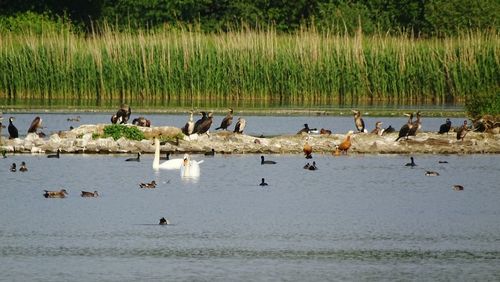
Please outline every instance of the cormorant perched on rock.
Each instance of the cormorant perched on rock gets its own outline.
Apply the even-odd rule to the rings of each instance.
[[[228,127],[232,124],[233,118],[233,109],[231,108],[229,108],[229,112],[228,113],[224,118],[222,121],[220,126],[215,129],[216,130],[220,129],[227,130]]]
[[[381,136],[382,136],[382,135],[384,131],[384,129],[380,126],[382,126],[382,122],[381,121],[377,121],[375,125],[375,129],[371,131],[373,132],[370,133],[375,134]]]
[[[198,133],[199,127],[207,118],[207,112],[201,111],[203,112],[200,112],[202,116],[200,119],[195,122],[193,132],[191,133]]]
[[[416,136],[417,131],[421,129],[421,113],[419,110],[416,114],[417,119],[415,120],[417,121],[413,122],[411,128],[409,129],[408,136]]]
[[[268,184],[266,183],[264,178],[262,178],[261,181],[262,182],[258,185],[263,186],[268,186]]]
[[[56,154],[47,155],[47,158],[60,158],[60,149],[57,149],[57,150]]]
[[[467,120],[464,120],[464,122],[462,126],[458,129],[457,134],[456,136],[457,140],[463,140],[466,135],[468,131],[467,124]]]
[[[341,152],[345,152],[343,153],[347,154],[347,152],[351,146],[351,142],[350,140],[351,136],[353,133],[353,131],[349,131],[345,139],[338,147],[338,150]]]
[[[137,154],[137,157],[135,158],[129,158],[124,161],[133,161],[140,162],[140,158],[141,154],[139,151]]]
[[[28,169],[25,162],[23,160],[19,169],[19,171],[24,172],[28,171]]]
[[[201,123],[200,123],[198,127],[197,132],[200,135],[206,133],[209,135],[209,133],[208,132],[213,122],[213,114],[214,113],[210,112],[207,114],[207,118]]]
[[[261,165],[268,164],[276,164],[276,163],[275,161],[265,160],[263,155],[262,157],[261,155]]]
[[[126,124],[128,121],[130,117],[131,113],[131,107],[126,104],[122,104],[120,108],[115,115],[112,116],[111,121],[114,124],[118,123],[121,124]]]
[[[402,126],[399,132],[399,136],[398,137],[395,141],[397,141],[401,138],[404,137],[408,138],[408,136],[409,132],[413,125],[412,122],[413,117],[413,113],[409,114],[404,114],[404,115],[409,117],[408,122]]]
[[[407,166],[412,167],[417,166],[414,161],[414,158],[412,157],[410,157],[411,162],[406,164],[405,166]]]
[[[235,126],[234,132],[236,133],[243,134],[244,129],[246,125],[246,120],[240,117],[239,116],[238,121]]]
[[[42,119],[38,116],[36,117],[35,117],[30,126],[28,130],[28,133],[36,133],[37,129],[41,127],[42,121]]]
[[[97,197],[99,196],[97,191],[92,192],[86,191],[81,191],[81,197]]]
[[[143,127],[150,127],[152,122],[144,117],[138,117],[132,121],[132,124],[135,125]]]
[[[359,132],[365,132],[365,124],[362,118],[361,117],[361,112],[357,110],[351,110],[354,114],[354,120],[356,128],[358,131]]]
[[[9,139],[19,138],[18,130],[13,123],[13,119],[14,121],[15,119],[14,117],[10,117],[9,120],[8,133],[9,131]]]
[[[194,130],[195,124],[193,121],[193,113],[191,110],[189,119],[186,123],[181,129],[182,133],[186,135],[187,136],[189,136],[194,133],[193,132]]]
[[[439,130],[438,134],[442,134],[447,133],[448,135],[450,128],[451,130],[451,125],[452,123],[450,119],[448,118],[447,118],[445,123],[441,125]]]

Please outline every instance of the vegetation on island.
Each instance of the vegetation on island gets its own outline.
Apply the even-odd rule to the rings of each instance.
[[[106,125],[104,128],[102,138],[106,138],[111,137],[115,140],[117,140],[123,137],[127,138],[127,139],[139,141],[145,139],[144,133],[135,126],[129,126],[117,124],[113,124],[111,125]]]

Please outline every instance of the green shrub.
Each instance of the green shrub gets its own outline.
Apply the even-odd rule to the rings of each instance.
[[[495,115],[500,115],[500,93],[496,92],[491,93],[473,94],[466,99],[465,105],[468,115],[472,118],[478,118],[482,116],[487,114],[497,116]]]
[[[133,126],[118,125],[114,124],[115,125],[111,125],[105,126],[104,130],[104,134],[103,136],[104,138],[111,137],[115,140],[117,140],[122,137],[124,137],[128,139],[133,140],[139,141],[145,139],[145,137],[142,131],[140,131],[137,127]]]

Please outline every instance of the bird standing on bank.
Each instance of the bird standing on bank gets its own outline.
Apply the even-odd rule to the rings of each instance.
[[[438,134],[444,134],[444,133],[448,134],[450,129],[451,129],[452,122],[451,121],[449,118],[447,118],[445,123],[441,125],[439,130]]]
[[[189,136],[194,133],[192,132],[194,131],[195,123],[193,121],[193,110],[192,112],[191,110],[189,119],[181,130],[182,130],[183,134],[187,135],[185,136]]]
[[[240,117],[239,116],[238,121],[235,126],[234,133],[241,134],[243,134],[243,132],[245,128],[246,124],[246,120]]]
[[[398,138],[394,141],[397,141],[403,137],[406,137],[407,140],[409,132],[413,125],[412,121],[413,117],[413,113],[410,114],[404,114],[404,115],[409,117],[407,123],[402,126],[399,132]]]
[[[232,124],[233,118],[233,109],[231,108],[227,109],[229,110],[228,114],[226,115],[222,121],[220,126],[215,129],[216,130],[220,129],[227,130],[228,127]]]
[[[361,116],[361,112],[358,110],[351,110],[354,114],[354,118],[355,126],[358,131],[362,133],[365,132],[365,125],[364,121]]]
[[[456,137],[458,141],[459,140],[463,141],[464,138],[468,132],[467,124],[467,120],[464,120],[464,122],[462,126],[458,129]]]
[[[19,138],[18,130],[14,124],[13,125],[13,121],[16,119],[14,117],[10,117],[9,120],[8,130],[9,134],[9,139]]]

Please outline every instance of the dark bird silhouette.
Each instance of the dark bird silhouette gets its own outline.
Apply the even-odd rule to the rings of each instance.
[[[264,178],[262,178],[261,181],[262,182],[258,185],[263,186],[268,186],[268,184],[266,183]]]
[[[412,167],[413,167],[417,166],[414,161],[414,158],[412,157],[410,157],[411,162],[406,164],[405,166]]]
[[[457,140],[462,140],[462,142],[464,138],[468,132],[467,124],[467,120],[464,120],[464,122],[462,126],[458,129],[457,134],[456,136]]]
[[[416,118],[417,117],[415,122],[413,122],[411,128],[409,129],[408,136],[416,136],[417,131],[421,129],[421,113],[419,110],[416,114]]]
[[[60,150],[59,148],[56,152],[56,154],[47,155],[47,158],[60,158]]]
[[[97,191],[92,192],[86,191],[81,191],[81,197],[97,197],[99,196]]]
[[[124,161],[133,161],[140,162],[140,158],[141,154],[139,151],[137,154],[137,157],[135,158],[129,158]]]
[[[143,127],[150,127],[151,125],[151,121],[147,119],[146,118],[141,116],[137,118],[132,121],[132,124],[135,125]]]
[[[383,135],[387,133],[391,133],[395,132],[395,129],[391,126],[393,125],[388,125],[390,126],[385,129],[384,130],[382,134],[383,134]]]
[[[170,223],[168,220],[163,217],[161,219],[160,217],[159,225],[169,225]]]
[[[115,115],[112,116],[111,121],[114,124],[118,123],[121,124],[126,124],[128,121],[130,117],[131,113],[131,107],[126,104],[122,104],[120,108]]]
[[[275,161],[265,160],[263,155],[262,157],[261,155],[261,165],[268,164],[276,164],[276,163]]]
[[[310,131],[310,129],[307,123],[305,125],[304,123],[304,128],[303,128],[297,132],[297,135],[299,135],[303,133],[304,133],[308,134]]]
[[[156,184],[157,185],[154,179],[153,181],[152,181],[149,183],[140,183],[139,186],[141,188],[156,188]]]
[[[207,152],[206,151],[204,155],[207,156],[214,156],[215,155],[215,151],[212,147],[211,151]]]
[[[438,163],[444,164],[442,163],[448,163],[448,161],[440,161],[442,160],[438,161]]]
[[[24,172],[28,171],[28,169],[25,162],[23,160],[19,169],[19,171]]]
[[[42,123],[42,119],[38,116],[36,117],[35,117],[30,126],[28,130],[28,133],[36,133],[38,128],[40,128]]]
[[[360,132],[365,132],[365,124],[362,118],[361,117],[361,112],[357,110],[351,110],[354,114],[354,118],[355,126],[359,133]]]
[[[243,132],[245,128],[246,124],[246,120],[240,117],[239,116],[238,121],[235,126],[234,133],[243,134]]]
[[[397,141],[401,138],[404,137],[408,138],[408,136],[409,132],[413,125],[412,121],[413,117],[413,116],[412,112],[411,114],[404,114],[409,117],[408,122],[402,126],[399,132],[399,136],[398,137],[395,141]]]
[[[19,138],[18,130],[13,123],[13,119],[14,121],[15,119],[14,117],[10,117],[9,120],[8,130],[9,134],[9,139]]]
[[[307,164],[306,162],[306,166],[305,164],[303,168],[305,169],[309,169],[310,165],[311,166],[309,162]]]
[[[195,124],[193,121],[193,113],[191,110],[190,114],[190,118],[189,119],[184,126],[184,127],[181,128],[182,133],[188,136],[194,133]]]
[[[15,163],[12,163],[11,167],[10,165],[10,171],[12,172],[16,172],[17,170],[16,164]]]
[[[453,190],[456,191],[463,191],[464,189],[465,188],[461,185],[453,185]]]
[[[209,134],[208,132],[212,124],[213,120],[213,113],[211,112],[210,111],[207,115],[207,117],[203,122],[199,124],[197,132],[200,135],[206,133],[207,133],[208,136]]]
[[[447,118],[445,123],[441,125],[439,130],[438,134],[444,134],[444,133],[448,134],[450,129],[451,129],[452,122],[451,121],[449,118]]]
[[[224,118],[222,121],[220,126],[216,128],[216,130],[220,129],[227,130],[228,127],[232,124],[233,118],[233,109],[231,108],[229,108],[229,112],[228,113]]]
[[[311,164],[308,168],[308,170],[317,170],[318,169],[315,162],[313,161],[312,166]]]
[[[160,157],[160,160],[169,160],[170,159],[169,156],[170,158],[170,154],[171,153],[167,152],[164,157]]]
[[[208,118],[207,114],[208,113],[203,111],[199,113],[201,113],[202,117],[195,122],[193,130],[193,132],[191,133],[195,134],[193,133],[198,133],[199,128],[202,123]]]

